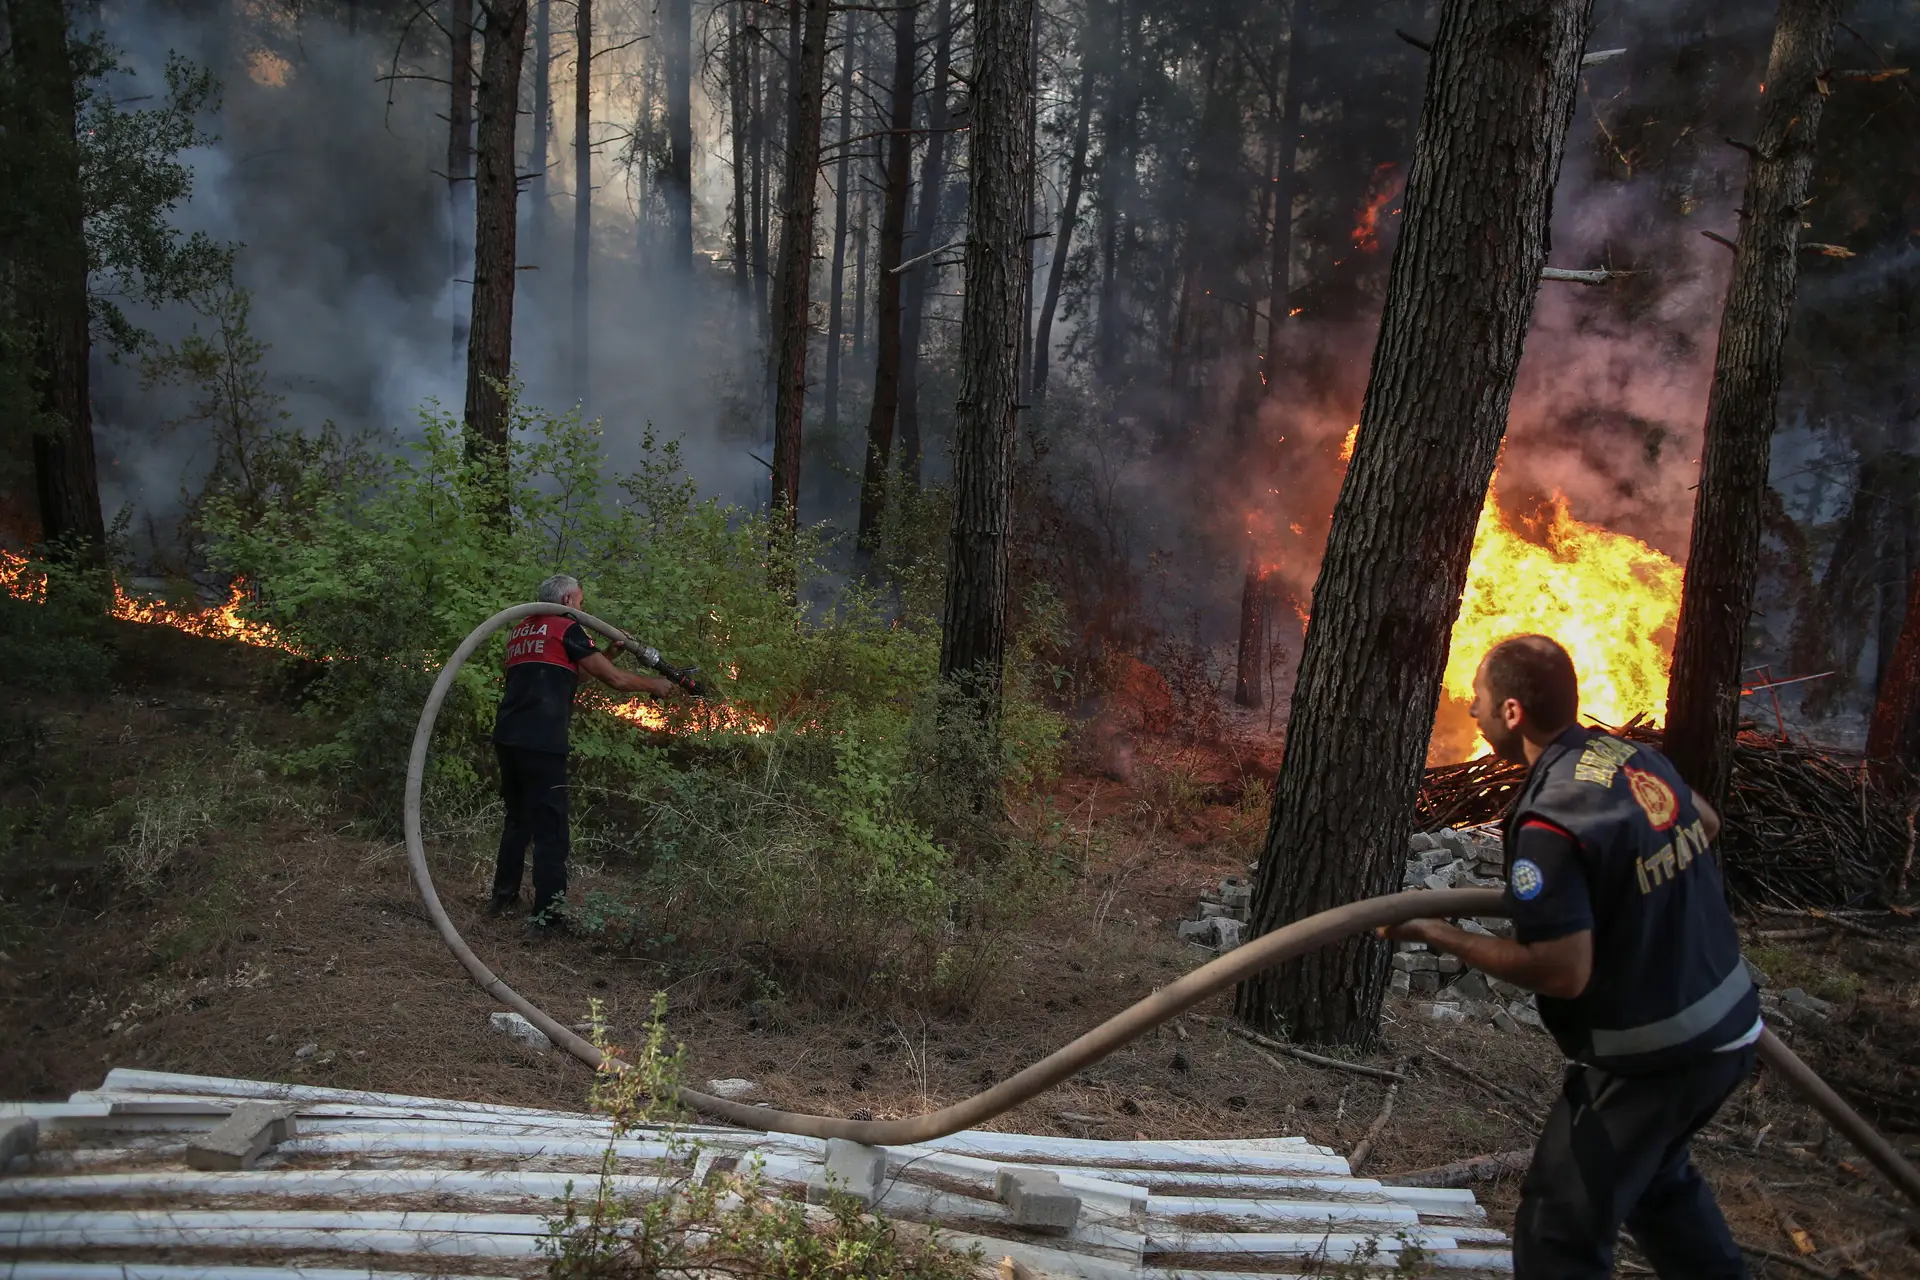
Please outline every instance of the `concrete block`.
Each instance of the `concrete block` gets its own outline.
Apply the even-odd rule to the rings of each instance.
[[[1416,1012],[1420,1017],[1438,1023],[1463,1023],[1467,1018],[1458,1006],[1440,1002],[1419,1004],[1416,1008]]]
[[[1177,934],[1181,939],[1203,941],[1211,938],[1215,932],[1211,916],[1204,919],[1180,921],[1177,925]]]
[[[1213,923],[1217,949],[1223,952],[1237,948],[1242,943],[1243,925],[1242,920],[1231,918],[1214,918]]]
[[[1411,993],[1410,974],[1403,972],[1393,972],[1390,977],[1390,991],[1397,995],[1407,995]]]
[[[757,1083],[743,1078],[726,1078],[707,1081],[705,1091],[717,1097],[725,1099],[738,1099],[750,1096],[761,1091]]]
[[[1228,916],[1232,915],[1232,909],[1223,903],[1206,900],[1202,899],[1199,905],[1200,916],[1203,920],[1218,917]]]
[[[1443,874],[1436,873],[1427,875],[1422,882],[1423,886],[1430,890],[1441,891],[1448,890],[1454,887],[1451,879]]]
[[[1529,994],[1525,989],[1511,983],[1495,978],[1489,978],[1489,987],[1498,996],[1509,1001],[1525,999]]]
[[[1768,986],[1770,980],[1767,974],[1743,955],[1742,960],[1748,972],[1749,977],[1755,987],[1763,989]]]
[[[841,1139],[828,1139],[824,1164],[808,1183],[807,1198],[810,1203],[825,1203],[832,1193],[849,1195],[870,1207],[880,1199],[886,1170],[886,1150]]]
[[[1440,986],[1440,976],[1437,972],[1430,971],[1416,971],[1408,974],[1411,991],[1423,994],[1432,994],[1438,991]]]
[[[1463,1000],[1488,1001],[1492,999],[1492,992],[1486,976],[1477,971],[1467,970],[1448,988]]]
[[[1517,1002],[1510,1002],[1507,1006],[1507,1012],[1512,1019],[1521,1025],[1531,1027],[1538,1030],[1544,1030],[1544,1024],[1536,1010],[1531,1006]]]
[[[1440,962],[1443,957],[1431,952],[1410,952],[1401,954],[1407,954],[1407,972],[1438,972]]]
[[[1459,927],[1465,932],[1481,936],[1494,936],[1490,930],[1476,920],[1468,918],[1458,921]]]
[[[1409,843],[1410,848],[1417,853],[1437,848],[1439,842],[1432,834],[1421,832],[1412,834]]]
[[[1451,975],[1461,973],[1465,967],[1464,963],[1458,956],[1450,955],[1441,955],[1436,958],[1436,971],[1443,975]]]
[[[38,1124],[35,1119],[22,1117],[0,1121],[0,1170],[5,1169],[15,1158],[30,1156],[37,1150]]]
[[[1073,1231],[1081,1205],[1080,1198],[1066,1189],[1057,1174],[1040,1170],[1002,1167],[996,1175],[996,1190],[999,1198],[1009,1209],[1015,1225],[1046,1233],[1063,1235]]]
[[[1392,970],[1397,973],[1411,973],[1411,954],[1406,952],[1395,952],[1392,956],[1390,961]]]
[[[1236,877],[1226,877],[1220,883],[1220,898],[1228,906],[1246,907],[1250,905],[1253,890],[1251,884]]]
[[[1831,1017],[1835,1010],[1835,1006],[1829,1002],[1806,993],[1803,989],[1797,987],[1787,989],[1779,994],[1779,1002],[1796,1015],[1806,1015],[1821,1019]]]
[[[1521,1025],[1503,1008],[1499,1008],[1493,1013],[1491,1022],[1498,1029],[1513,1034],[1520,1033]]]
[[[495,1012],[490,1015],[490,1024],[493,1030],[517,1039],[535,1049],[543,1052],[552,1049],[552,1043],[546,1034],[517,1012]]]
[[[191,1168],[208,1171],[239,1171],[251,1168],[260,1156],[277,1144],[297,1135],[296,1105],[287,1103],[242,1102],[212,1131],[189,1140],[186,1160]]]

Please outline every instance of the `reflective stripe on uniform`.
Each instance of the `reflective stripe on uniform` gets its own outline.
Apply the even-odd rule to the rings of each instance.
[[[1687,1007],[1668,1017],[1636,1027],[1615,1030],[1595,1029],[1591,1032],[1591,1047],[1595,1057],[1616,1058],[1652,1053],[1681,1045],[1708,1031],[1728,1015],[1752,987],[1744,964],[1736,964],[1726,978],[1714,989]]]

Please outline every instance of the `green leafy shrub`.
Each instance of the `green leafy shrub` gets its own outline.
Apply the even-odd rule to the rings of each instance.
[[[608,945],[648,950],[669,932],[759,967],[824,998],[963,997],[981,978],[991,932],[1039,902],[1047,860],[954,804],[983,778],[1020,785],[1045,771],[1061,736],[1018,660],[999,731],[969,738],[942,715],[937,618],[857,585],[840,586],[823,606],[769,584],[831,582],[817,533],[780,534],[763,519],[699,497],[672,444],[645,433],[639,469],[608,484],[597,427],[516,404],[504,477],[469,460],[456,421],[435,409],[422,414],[420,440],[394,455],[326,465],[262,505],[210,498],[204,516],[219,564],[256,584],[261,615],[322,668],[307,696],[330,735],[287,763],[334,773],[378,822],[394,821],[415,720],[437,669],[471,628],[559,571],[582,580],[586,611],[614,622],[679,663],[696,662],[718,692],[719,713],[704,718],[684,699],[663,704],[675,732],[655,734],[612,714],[598,685],[583,690],[573,726],[576,833],[614,868],[639,874],[633,897],[601,896],[581,920]],[[502,634],[462,668],[440,720],[428,790],[438,804],[481,793],[492,764],[487,742],[500,692]]]

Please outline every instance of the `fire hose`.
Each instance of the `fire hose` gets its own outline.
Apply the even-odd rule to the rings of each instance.
[[[1158,990],[1044,1058],[974,1096],[922,1115],[892,1120],[859,1121],[757,1107],[681,1086],[674,1101],[692,1110],[749,1129],[885,1146],[928,1142],[983,1123],[1035,1097],[1208,998],[1272,966],[1359,933],[1417,918],[1505,916],[1504,895],[1495,889],[1413,890],[1354,902],[1288,924],[1240,946]],[[431,737],[439,711],[460,668],[495,631],[521,618],[538,614],[562,613],[633,653],[650,653],[612,625],[577,609],[541,603],[507,607],[475,628],[445,663],[424,705],[412,745],[403,801],[405,838],[411,873],[440,937],[481,988],[520,1014],[575,1058],[596,1069],[627,1068],[520,995],[473,953],[448,916],[432,880],[421,836],[421,791]],[[1916,1204],[1920,1206],[1920,1172],[1768,1029],[1758,1043],[1759,1056]]]

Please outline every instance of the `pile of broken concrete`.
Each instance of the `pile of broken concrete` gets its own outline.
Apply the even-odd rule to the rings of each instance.
[[[1511,1032],[1542,1026],[1532,993],[1465,967],[1457,957],[1437,954],[1421,943],[1397,942],[1390,981],[1393,994],[1421,998],[1413,1005],[1414,1017],[1427,1021],[1488,1023]],[[1498,825],[1459,829],[1449,828],[1411,835],[1402,883],[1405,889],[1504,888],[1505,858]],[[1200,896],[1197,918],[1178,922],[1178,935],[1206,953],[1219,954],[1241,945],[1250,916],[1252,884],[1240,877],[1230,876]],[[1488,918],[1456,920],[1463,930],[1497,936],[1510,936],[1512,926],[1504,918]]]

